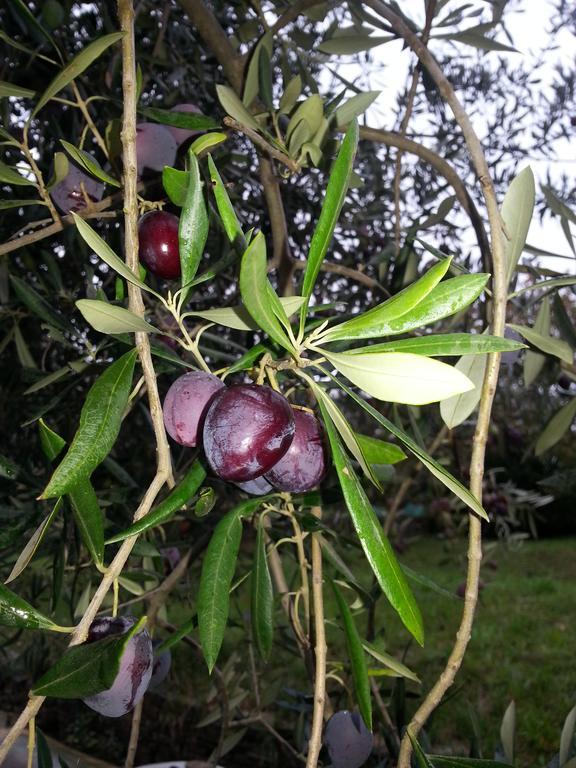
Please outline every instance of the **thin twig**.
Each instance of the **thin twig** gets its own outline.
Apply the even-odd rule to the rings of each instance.
[[[389,291],[376,280],[358,269],[327,261],[323,261],[320,267],[320,271],[335,274],[341,275],[370,288],[375,289],[389,297]],[[295,260],[293,263],[293,270],[303,270],[308,266],[306,261]]]
[[[139,740],[140,729],[142,718],[142,714],[144,699],[143,697],[137,704],[132,713],[131,728],[129,742],[125,761],[124,768],[133,768]]]
[[[462,131],[475,170],[478,175],[485,200],[490,226],[492,254],[493,296],[491,333],[503,337],[505,322],[507,293],[505,252],[503,228],[496,195],[489,168],[479,139],[465,110],[460,103],[453,88],[430,52],[401,16],[396,13],[380,0],[365,0],[369,6],[390,23],[396,33],[408,43],[435,82],[441,95],[449,106]],[[462,663],[471,634],[478,596],[479,574],[482,556],[480,519],[470,513],[469,525],[468,565],[464,608],[455,642],[443,672],[412,718],[402,742],[398,768],[409,768],[412,749],[410,736],[415,738],[452,683]],[[491,354],[488,360],[474,437],[470,469],[470,490],[481,501],[485,454],[492,404],[497,384],[500,360],[500,354]]]
[[[251,141],[262,149],[267,154],[280,162],[288,168],[291,172],[296,173],[300,170],[300,166],[290,157],[273,146],[255,130],[233,119],[232,117],[227,116],[223,118],[223,123],[228,127],[247,136]]]
[[[327,652],[324,621],[322,554],[320,542],[315,534],[311,534],[312,588],[314,615],[315,645],[315,677],[313,714],[311,732],[308,745],[307,768],[316,768],[322,743],[322,735],[326,694],[326,656]],[[320,520],[322,516],[322,507],[314,507],[310,510],[314,516]]]
[[[109,153],[108,148],[100,132],[94,122],[91,116],[87,105],[81,94],[76,82],[72,80],[71,84],[76,99],[77,105],[81,112],[97,143],[103,152],[105,157],[109,160]]]

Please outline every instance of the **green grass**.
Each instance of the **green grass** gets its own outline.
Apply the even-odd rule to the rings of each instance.
[[[576,635],[576,561],[574,540],[529,541],[514,551],[499,546],[486,556],[481,578],[485,583],[469,648],[455,685],[456,693],[437,711],[429,731],[435,750],[461,749],[465,755],[472,733],[468,705],[474,710],[479,720],[485,757],[491,757],[497,744],[501,718],[510,700],[516,701],[518,765],[544,766],[558,750],[561,728],[567,714],[576,702],[576,669],[574,663],[574,639]],[[427,641],[422,649],[411,643],[404,661],[422,678],[422,690],[428,691],[442,669],[454,639],[464,602],[450,600],[414,584],[416,596],[424,614]],[[449,545],[427,538],[411,546],[401,558],[407,565],[452,591],[463,581],[466,567],[464,543]],[[396,618],[382,604],[378,626],[385,634],[390,651],[405,647],[407,637]],[[494,571],[487,566],[490,561],[498,567]],[[410,690],[418,691],[418,687],[410,683]]]

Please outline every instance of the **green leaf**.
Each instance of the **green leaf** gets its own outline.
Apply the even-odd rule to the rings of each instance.
[[[322,97],[318,94],[314,94],[301,102],[291,118],[286,130],[286,136],[291,154],[294,155],[305,141],[309,141],[313,138],[320,127],[324,116],[324,103]]]
[[[266,32],[260,39],[255,46],[251,54],[246,75],[242,103],[246,108],[250,108],[251,104],[259,94],[260,90],[260,57],[262,53],[268,57],[268,63],[272,54],[272,33]],[[267,105],[269,109],[272,107]]]
[[[212,189],[220,218],[229,241],[234,244],[243,252],[245,251],[247,246],[241,226],[216,166],[210,154],[208,157],[208,166],[212,183]]]
[[[7,210],[11,209],[36,205],[41,206],[46,206],[46,203],[44,201],[37,199],[13,199],[11,200],[0,200],[0,210]]]
[[[378,661],[391,670],[398,676],[411,680],[417,683],[421,682],[417,675],[393,656],[382,651],[366,641],[362,641],[362,645],[365,650]]]
[[[256,361],[262,357],[266,353],[270,354],[270,350],[265,344],[257,344],[249,350],[227,369],[227,373],[230,374],[249,369],[253,367]]]
[[[14,340],[16,347],[17,355],[21,366],[26,369],[38,369],[36,363],[31,353],[18,324],[14,326],[13,333]]]
[[[49,498],[67,493],[82,479],[88,477],[109,453],[119,433],[123,414],[128,402],[136,358],[138,350],[132,349],[107,368],[95,382],[89,391],[80,416],[80,424],[68,451],[52,476],[41,498]]]
[[[117,273],[133,284],[157,296],[159,295],[146,285],[116,254],[110,247],[85,220],[73,212],[72,214],[74,221],[80,235],[90,248],[107,264]]]
[[[372,730],[372,710],[369,678],[365,655],[360,637],[349,607],[336,583],[331,580],[331,585],[334,593],[344,628],[348,653],[351,665],[354,688],[359,709],[367,729]]]
[[[318,50],[326,54],[347,56],[366,51],[395,39],[393,36],[389,36],[371,37],[367,35],[346,35],[325,40],[318,46]]]
[[[172,203],[181,208],[184,204],[188,187],[189,174],[185,171],[176,169],[169,166],[164,166],[162,173],[162,182],[167,195]]]
[[[460,757],[448,757],[444,756],[428,755],[433,768],[514,768],[510,764],[498,761]]]
[[[76,305],[86,321],[96,330],[102,333],[113,334],[131,332],[160,333],[157,329],[142,318],[127,309],[100,300],[83,299],[76,301]]]
[[[131,637],[140,631],[146,619],[142,619],[125,634],[107,637],[103,639],[70,647],[53,667],[46,672],[35,685],[32,690],[33,695],[73,699],[82,698],[94,695],[110,688],[119,672],[121,658]]]
[[[221,105],[228,115],[242,125],[249,127],[259,132],[260,126],[231,88],[223,85],[216,85],[216,92]]]
[[[567,433],[576,416],[576,397],[556,412],[538,438],[535,448],[535,453],[538,457],[548,450],[561,440],[563,436]]]
[[[388,334],[394,322],[402,318],[418,307],[440,282],[449,268],[451,259],[446,259],[436,264],[421,277],[413,283],[381,304],[341,324],[328,329],[321,337],[322,342],[349,339],[372,338]]]
[[[507,326],[516,331],[520,334],[531,344],[547,354],[557,357],[570,365],[573,360],[573,353],[572,349],[568,343],[561,339],[557,339],[545,334],[540,333],[536,330],[536,326],[532,328],[520,325],[511,324]]]
[[[358,387],[377,399],[416,405],[421,405],[445,399],[457,394],[473,389],[474,385],[463,373],[452,366],[424,356],[407,353],[376,353],[360,354],[358,349],[354,355],[344,353],[337,354],[318,348],[334,367]]]
[[[40,36],[44,38],[48,41],[58,54],[60,56],[59,48],[50,34],[42,25],[38,19],[34,15],[23,0],[11,0],[12,9],[29,32],[33,30]],[[39,40],[37,34],[32,36]]]
[[[50,619],[38,611],[32,606],[2,584],[0,584],[0,625],[17,628],[36,629],[59,631],[61,628]]]
[[[338,107],[334,113],[334,119],[338,128],[348,125],[349,122],[365,112],[378,96],[380,95],[381,91],[369,91],[367,92],[359,93],[349,99]]]
[[[269,658],[273,642],[273,589],[267,559],[265,537],[264,521],[261,515],[258,523],[256,545],[251,577],[251,624],[255,644],[262,658],[267,662]]]
[[[565,720],[562,730],[560,742],[559,757],[559,764],[560,768],[566,764],[570,757],[571,752],[574,739],[574,733],[576,726],[576,705],[570,711]]]
[[[49,528],[52,521],[58,512],[62,504],[62,500],[60,497],[55,504],[52,510],[44,519],[24,547],[5,582],[7,584],[16,579],[25,569],[33,557],[44,538]]]
[[[356,433],[356,439],[361,448],[366,461],[370,464],[394,464],[405,459],[406,455],[400,447],[394,444],[369,436]]]
[[[104,170],[91,154],[85,151],[78,149],[70,143],[60,138],[60,143],[76,163],[90,175],[116,188],[120,188],[121,184]]]
[[[517,49],[490,38],[471,28],[470,30],[464,30],[460,32],[449,35],[442,35],[436,37],[447,39],[451,41],[463,43],[479,49],[488,51],[511,52],[518,52]]]
[[[302,80],[300,75],[295,75],[288,83],[280,99],[279,106],[279,114],[289,114],[296,104],[302,90]]]
[[[36,315],[50,325],[63,331],[70,331],[75,329],[59,313],[54,310],[53,306],[25,281],[16,276],[11,274],[10,279],[11,284],[18,298]]]
[[[309,301],[322,263],[333,236],[334,231],[348,188],[358,141],[358,126],[356,121],[352,121],[347,130],[331,172],[319,219],[314,232],[310,246],[306,269],[304,275],[302,292],[305,298],[305,302],[302,306],[300,320],[300,330],[303,331]]]
[[[128,528],[108,539],[106,544],[119,542],[165,522],[191,500],[206,477],[206,473],[201,463],[197,459],[181,481],[160,504]]]
[[[38,423],[39,427],[40,439],[43,452],[49,461],[53,461],[61,452],[66,445],[66,441],[49,427],[46,424],[42,418],[40,418]]]
[[[190,150],[198,157],[202,156],[210,150],[220,145],[228,139],[228,135],[221,132],[210,132],[195,139],[190,146]]]
[[[212,118],[198,113],[181,112],[150,107],[138,109],[139,114],[155,122],[184,129],[202,131],[216,129],[220,127],[220,123]]]
[[[501,742],[505,756],[509,763],[514,764],[515,746],[516,713],[515,702],[511,701],[504,714],[501,725],[500,732],[500,736]]]
[[[104,522],[102,512],[92,484],[89,479],[83,478],[67,492],[70,500],[75,521],[80,533],[83,542],[97,567],[103,568],[104,544]]]
[[[275,314],[269,292],[267,273],[266,244],[262,233],[258,233],[252,241],[242,257],[240,272],[240,290],[244,305],[259,327],[269,335],[271,339],[290,352],[293,348]]]
[[[15,169],[0,161],[0,182],[6,183],[11,185],[20,186],[36,186],[34,181],[25,178]]]
[[[373,571],[384,593],[406,627],[416,639],[419,644],[423,644],[424,634],[421,614],[387,538],[345,452],[327,411],[323,400],[318,400],[332,450],[334,465],[336,469],[346,504],[361,545]]]
[[[547,291],[554,288],[569,286],[576,284],[576,277],[563,277],[561,278],[556,278],[537,282],[531,285],[523,286],[509,295],[509,299],[527,292],[538,290]]]
[[[203,654],[210,673],[215,665],[225,633],[229,610],[229,595],[241,540],[242,530],[241,517],[252,513],[262,504],[266,497],[261,497],[256,500],[251,499],[230,510],[219,522],[212,535],[203,560],[197,604],[199,633]]]
[[[488,521],[488,515],[474,495],[457,480],[441,465],[424,451],[411,437],[371,406],[352,390],[332,376],[331,377],[341,389],[347,393],[354,401],[392,434],[400,440],[407,449],[411,451],[434,476],[448,488],[472,510],[479,516]]]
[[[81,74],[109,47],[123,37],[124,32],[116,32],[101,37],[87,46],[65,66],[50,84],[38,102],[32,113],[33,118],[47,102],[61,90]]]
[[[529,165],[514,178],[504,198],[501,209],[501,213],[505,226],[505,230],[509,238],[506,243],[507,282],[509,283],[515,271],[524,248],[535,204],[535,185],[533,173]]]
[[[457,362],[455,368],[463,373],[474,385],[473,389],[461,394],[456,395],[441,402],[440,407],[440,412],[442,419],[448,428],[452,429],[466,420],[477,407],[480,400],[487,362],[485,357],[465,355]]]
[[[186,195],[179,221],[179,248],[182,278],[181,282],[186,296],[185,287],[189,285],[195,276],[201,261],[208,233],[208,216],[203,194],[198,161],[193,151],[189,150],[188,155],[188,183]]]
[[[34,98],[36,94],[36,91],[5,81],[0,81],[0,99],[3,98],[13,97],[18,98]]]
[[[363,354],[378,352],[408,352],[432,357],[441,356],[477,355],[495,352],[511,351],[523,348],[525,345],[510,339],[482,334],[455,333],[451,334],[433,334],[377,344],[361,348],[348,350],[348,354],[355,354],[359,351]]]
[[[416,739],[411,734],[410,730],[406,730],[410,739],[414,752],[414,757],[415,757],[418,768],[433,768],[432,764],[424,752],[422,748]]]
[[[218,309],[188,312],[183,315],[183,318],[190,316],[199,317],[213,323],[237,330],[246,331],[254,331],[259,329],[259,326],[249,313],[245,306],[239,305],[240,306],[229,307]],[[279,300],[288,316],[292,315],[299,309],[303,302],[303,298],[298,296],[291,296],[289,297],[281,297]]]

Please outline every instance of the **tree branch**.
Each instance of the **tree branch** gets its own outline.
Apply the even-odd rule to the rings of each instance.
[[[492,251],[493,297],[491,331],[493,335],[504,336],[507,294],[505,252],[503,229],[496,196],[488,165],[480,142],[469,118],[452,87],[432,55],[400,15],[391,10],[382,0],[366,0],[366,4],[388,21],[396,33],[408,43],[434,80],[440,93],[451,109],[463,133],[474,168],[479,178],[487,209],[490,227]],[[443,672],[412,718],[402,742],[398,768],[409,768],[412,749],[410,735],[415,738],[454,680],[463,660],[470,637],[477,603],[480,565],[482,557],[480,520],[471,513],[469,520],[468,566],[464,609],[454,645]],[[492,404],[497,384],[500,360],[500,354],[493,354],[488,356],[488,361],[474,437],[470,469],[470,489],[478,499],[482,499],[482,486],[485,454]]]

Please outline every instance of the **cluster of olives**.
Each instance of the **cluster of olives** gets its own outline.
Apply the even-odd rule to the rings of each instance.
[[[171,655],[169,650],[154,656],[154,644],[146,628],[143,628],[130,638],[120,661],[120,668],[112,686],[108,689],[83,699],[85,704],[102,715],[109,717],[119,717],[131,711],[142,698],[147,690],[153,689],[162,683],[169,673],[171,662]],[[95,618],[90,627],[86,643],[91,643],[108,637],[124,635],[135,625],[136,619],[130,616],[124,617],[109,617]]]
[[[180,377],[171,385],[163,404],[164,424],[169,435],[179,444],[190,447],[203,446],[207,461],[214,473],[224,480],[235,483],[248,492],[258,495],[267,493],[273,489],[292,492],[304,492],[318,485],[326,473],[328,465],[328,452],[322,425],[310,411],[290,405],[282,395],[267,386],[255,384],[237,384],[227,387],[213,374],[202,372],[190,372]]]
[[[165,166],[174,166],[178,147],[200,132],[196,131],[153,123],[142,122],[136,125],[136,148],[138,176],[141,177],[146,169],[156,172],[161,172]],[[50,189],[51,197],[61,213],[79,212],[90,202],[94,203],[101,200],[104,192],[105,185],[78,168],[74,163],[70,163],[67,175]],[[177,104],[171,111],[191,113],[202,113],[195,104]],[[167,275],[167,277],[178,276],[179,272],[175,275]]]

